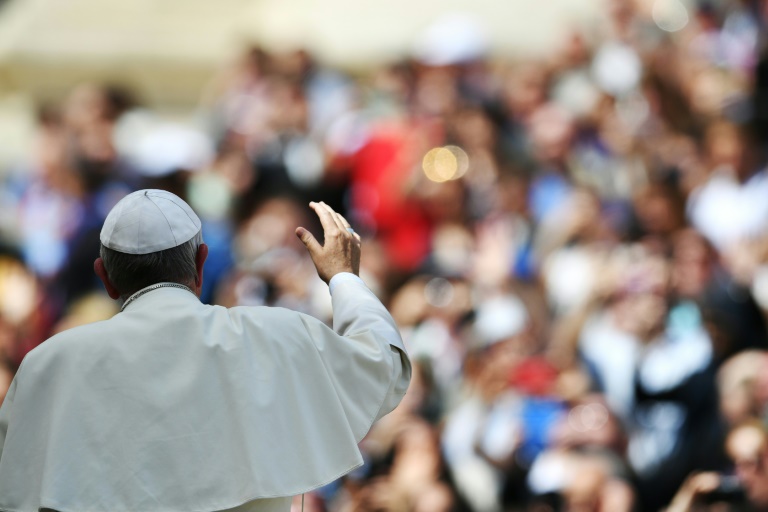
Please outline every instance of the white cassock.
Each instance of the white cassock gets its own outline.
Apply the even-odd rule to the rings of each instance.
[[[332,281],[333,330],[315,318],[282,308],[205,306],[186,289],[162,287],[140,296],[113,318],[60,333],[28,354],[17,373],[0,412],[0,511],[29,512],[48,507],[62,512],[210,512],[234,508],[238,511],[288,511],[291,497],[330,482],[363,464],[357,445],[375,421],[397,406],[409,385],[411,367],[396,326],[383,305],[356,276],[341,274]]]

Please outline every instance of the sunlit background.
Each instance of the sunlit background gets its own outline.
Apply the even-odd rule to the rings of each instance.
[[[115,315],[118,306],[105,295],[91,269],[104,216],[123,195],[138,188],[163,188],[184,197],[203,219],[205,240],[211,248],[202,300],[213,304],[285,306],[330,321],[330,298],[293,230],[301,224],[321,233],[306,204],[321,199],[346,215],[365,241],[361,276],[394,314],[414,363],[414,382],[400,407],[376,425],[361,445],[367,464],[349,475],[306,496],[305,510],[356,512],[656,512],[768,510],[768,330],[768,138],[768,2],[761,0],[391,0],[384,2],[338,0],[0,0],[0,399],[26,353],[58,331]]]

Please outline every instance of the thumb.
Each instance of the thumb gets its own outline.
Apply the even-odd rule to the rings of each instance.
[[[297,227],[295,233],[297,236],[304,244],[312,256],[313,255],[321,250],[321,246],[310,232],[306,229],[302,227]]]

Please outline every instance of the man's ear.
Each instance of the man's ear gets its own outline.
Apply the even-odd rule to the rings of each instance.
[[[202,290],[203,282],[203,268],[209,252],[208,246],[204,243],[199,245],[198,250],[196,256],[196,275],[195,279],[196,291],[195,289],[197,295],[200,296]]]
[[[120,294],[116,287],[110,281],[101,257],[98,257],[94,262],[94,270],[96,274],[102,282],[108,294],[111,298],[116,300],[120,298]]]

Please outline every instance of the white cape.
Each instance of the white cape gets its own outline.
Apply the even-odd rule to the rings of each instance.
[[[255,499],[296,495],[330,482],[363,463],[357,445],[374,421],[395,407],[406,390],[410,376],[410,365],[394,322],[378,300],[361,282],[346,279],[333,289],[334,331],[314,318],[281,308],[226,308],[202,305],[188,290],[163,287],[143,295],[112,319],[62,332],[31,352],[25,359],[0,410],[0,511],[35,512],[42,507],[66,512],[139,512],[213,511],[231,508]]]

